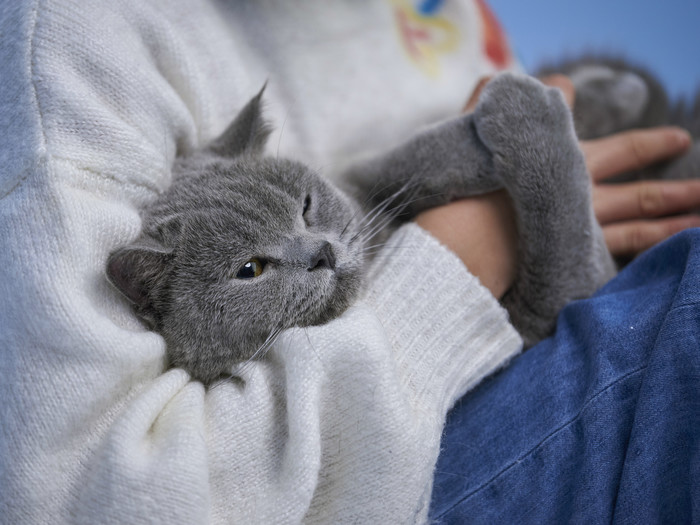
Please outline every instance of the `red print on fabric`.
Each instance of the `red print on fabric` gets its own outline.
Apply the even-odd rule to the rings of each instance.
[[[508,67],[512,60],[512,55],[503,31],[497,19],[489,7],[484,0],[475,0],[481,15],[483,30],[483,44],[485,53],[491,62],[497,67],[501,69]]]
[[[420,59],[421,52],[416,42],[430,43],[431,38],[430,34],[426,29],[413,25],[405,12],[401,10],[397,10],[396,15],[399,25],[399,27],[405,47],[413,59]]]

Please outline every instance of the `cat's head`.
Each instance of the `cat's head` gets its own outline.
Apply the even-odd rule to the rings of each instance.
[[[194,378],[207,382],[229,373],[233,365],[251,359],[277,331],[290,327],[322,324],[340,315],[352,303],[361,286],[363,274],[362,240],[357,231],[357,207],[349,198],[309,168],[296,162],[262,155],[269,131],[261,115],[260,94],[252,99],[224,133],[204,149],[176,162],[172,186],[143,213],[143,233],[135,242],[111,254],[108,263],[108,278],[134,304],[136,312],[166,338],[170,365],[187,369]]]

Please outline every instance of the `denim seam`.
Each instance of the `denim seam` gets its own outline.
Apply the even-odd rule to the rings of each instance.
[[[698,307],[698,301],[693,302],[687,302],[672,306],[665,316],[662,327],[659,331],[660,334],[663,329],[663,326],[673,314],[681,310],[692,309]],[[615,518],[618,510],[617,501],[619,493],[617,490],[613,499],[611,508],[612,510],[611,523],[615,522]],[[624,474],[624,467],[627,463],[627,455],[630,449],[625,445],[625,452],[623,460],[623,468],[620,473],[621,478]],[[658,332],[657,334],[657,338],[654,342],[652,353],[656,349],[658,342]],[[673,299],[678,296],[678,291]],[[618,479],[618,486],[620,482]]]
[[[667,317],[678,310],[682,310],[687,308],[691,308],[698,307],[700,304],[700,300],[696,301],[688,302],[685,302],[680,304],[674,305],[671,307],[665,317]]]
[[[462,498],[448,509],[443,512],[434,519],[438,520],[492,483],[498,478],[515,466],[524,460],[557,434],[578,420],[592,403],[599,397],[615,386],[631,377],[645,370],[648,365],[644,365],[633,370],[627,373],[605,387],[585,402],[583,406],[576,415],[566,422],[561,425],[550,433],[523,455],[504,468],[487,481]]]

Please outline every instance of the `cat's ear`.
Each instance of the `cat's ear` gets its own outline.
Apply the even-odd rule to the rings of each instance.
[[[244,154],[260,155],[263,151],[272,128],[264,119],[262,113],[262,96],[266,87],[266,83],[257,95],[250,100],[220,137],[216,139],[210,144],[209,149],[215,153],[228,157],[233,157]]]
[[[152,321],[153,307],[153,291],[164,277],[169,259],[172,255],[172,251],[164,247],[150,237],[143,237],[133,244],[113,252],[109,257],[107,265],[107,276],[111,283],[128,299],[133,303],[140,314]]]
[[[163,242],[167,244],[171,244],[173,240],[178,238],[182,230],[181,214],[173,213],[173,214],[160,217],[155,226],[155,236]],[[152,239],[149,243],[149,245],[157,241]]]

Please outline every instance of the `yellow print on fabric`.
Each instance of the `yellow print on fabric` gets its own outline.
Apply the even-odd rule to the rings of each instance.
[[[438,77],[441,71],[440,56],[453,51],[457,48],[460,39],[459,30],[448,20],[439,14],[446,0],[425,0],[418,2],[412,2],[408,0],[389,0],[393,7],[398,31],[403,47],[411,61],[430,77]]]

